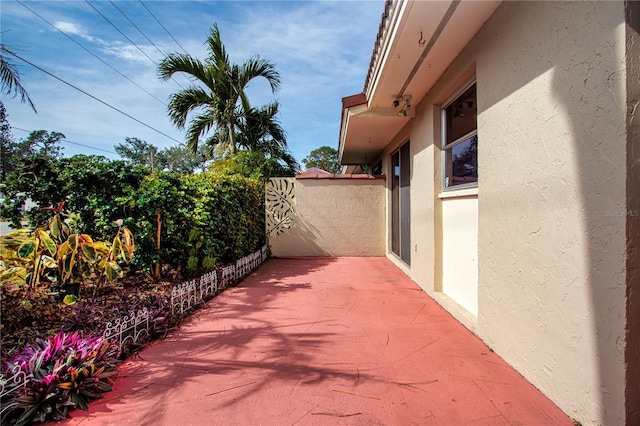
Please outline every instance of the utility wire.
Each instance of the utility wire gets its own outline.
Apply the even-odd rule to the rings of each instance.
[[[180,142],[174,138],[132,116],[89,93],[68,82],[46,70],[21,57],[13,52],[6,52],[15,57],[61,82],[86,95],[108,107],[146,127],[180,144]]]
[[[117,152],[110,151],[105,149],[99,148],[84,144],[71,141],[64,139],[59,142],[63,143],[67,143],[84,147],[99,151],[100,151],[112,154],[119,155]]]
[[[126,15],[124,11],[117,6],[112,0],[108,0],[113,6],[115,8],[124,16],[127,21],[143,35],[149,43],[155,47],[158,52],[164,56],[166,56],[166,53],[161,50],[140,28]]]
[[[161,100],[125,75],[110,64],[98,56],[86,47],[57,27],[52,23],[30,8],[26,4],[19,0],[16,1],[28,10],[62,34],[69,39],[75,43],[83,49],[90,54],[133,84],[140,89],[164,105],[166,103]]]
[[[90,0],[85,0],[85,2],[101,16],[123,36],[127,40],[133,45],[145,56],[153,63],[158,67],[158,63],[156,62],[146,53],[133,41],[123,32],[110,20],[103,14],[93,5],[88,1]],[[173,80],[181,89],[185,89],[180,83],[173,79]]]
[[[150,10],[143,2],[142,0],[139,0],[140,3],[147,11],[156,21],[164,30],[169,36],[182,50],[185,54],[189,54],[188,53],[183,47],[172,35],[168,30],[160,21]]]
[[[95,147],[88,145],[71,141],[65,139],[61,139],[59,142],[63,143],[67,143],[84,147],[113,154],[119,155],[118,153],[104,149]],[[25,132],[30,133],[31,133],[31,131],[24,129],[12,126],[10,128]]]
[[[158,64],[146,53],[134,42],[111,21],[94,6],[88,1],[90,0],[85,0],[85,1],[88,5],[108,22],[112,26],[124,37],[133,45],[145,56],[152,62],[157,66]]]
[[[148,42],[163,56],[167,56],[167,54],[160,49],[134,22],[128,17],[123,10],[116,5],[116,3],[111,0],[108,0],[123,16],[132,26],[138,30],[143,37],[145,37]],[[173,75],[171,79],[183,89],[185,88],[174,79]]]

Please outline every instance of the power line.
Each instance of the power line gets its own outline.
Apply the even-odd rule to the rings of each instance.
[[[127,21],[143,35],[151,45],[153,45],[159,53],[165,56],[167,56],[140,28],[125,14],[123,10],[118,7],[112,0],[109,0],[110,3],[124,16]]]
[[[118,153],[104,149],[95,147],[88,145],[75,142],[71,141],[64,139],[66,140],[62,140],[59,142],[67,143],[84,147],[104,152],[108,152],[107,153],[119,155]]]
[[[147,11],[156,21],[164,30],[169,36],[182,50],[185,54],[189,54],[188,53],[182,46],[172,35],[168,30],[160,21],[150,10],[143,2],[142,0],[139,0],[140,3]]]
[[[166,53],[161,50],[139,27],[126,15],[124,11],[120,8],[111,0],[108,1],[123,15],[126,20],[144,36],[147,40],[161,55],[166,56]],[[171,78],[180,88],[185,89],[173,76]]]
[[[94,6],[88,1],[90,0],[85,0],[86,3],[101,16],[115,29],[133,45],[145,56],[152,62],[157,66],[158,64],[146,53],[134,42],[123,32],[110,20],[103,14]]]
[[[127,40],[141,52],[145,56],[153,63],[157,66],[159,64],[155,61],[145,52],[132,40],[122,31],[110,20],[103,14],[94,6],[88,0],[84,1],[102,17]],[[184,90],[185,88],[178,82],[174,79],[173,81],[181,88]]]
[[[104,149],[95,147],[88,145],[71,141],[70,141],[66,139],[62,139],[58,142],[65,143],[67,143],[84,147],[113,154],[119,155],[118,153]],[[32,132],[25,129],[24,129],[12,126],[10,128],[14,129],[29,133],[31,133]]]
[[[15,57],[61,82],[86,95],[108,107],[131,119],[148,128],[180,144],[180,141],[149,125],[132,116],[89,93],[68,82],[46,70],[21,57],[13,52],[6,52]]]
[[[164,105],[166,103],[161,100],[125,75],[110,64],[98,56],[76,40],[69,36],[68,34],[61,30],[49,21],[40,15],[21,1],[17,0],[17,2],[45,22],[68,38],[94,57],[119,74],[140,89]]]

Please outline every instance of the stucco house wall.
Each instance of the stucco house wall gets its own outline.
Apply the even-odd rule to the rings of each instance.
[[[640,422],[640,282],[640,215],[627,216],[626,234],[627,238],[626,267],[627,301],[626,312],[627,320],[625,341],[626,377],[626,387],[625,391],[627,423]],[[627,179],[626,183],[627,211],[632,212],[640,212],[640,137],[640,57],[640,2],[626,2],[626,60],[627,82],[626,92],[627,146]]]
[[[290,227],[280,234],[274,232],[269,235],[269,246],[274,257],[302,256],[385,256],[385,178],[375,178],[370,176],[332,175],[327,176],[299,175],[298,179],[288,179],[293,183],[295,204]]]
[[[638,139],[637,116],[631,117],[638,104],[637,75],[627,65],[627,58],[640,56],[638,45],[624,40],[636,40],[626,23],[624,2],[503,2],[416,108],[415,116],[378,158],[388,174],[390,155],[407,140],[411,145],[411,267],[390,253],[391,260],[572,417],[585,424],[623,424],[634,420],[629,408],[634,372],[624,368],[634,354],[625,355],[626,341],[637,341],[637,325],[629,332],[626,321],[627,285],[633,285],[627,244],[638,239],[631,229],[637,230],[637,211],[627,197],[637,198],[636,181],[629,177],[632,167],[637,176]],[[442,293],[442,230],[440,106],[471,76],[477,79],[478,119],[478,316],[473,315]]]

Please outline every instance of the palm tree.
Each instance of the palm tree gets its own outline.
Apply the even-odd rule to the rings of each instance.
[[[295,159],[288,150],[285,132],[276,116],[277,116],[279,105],[276,101],[260,108],[251,108],[245,112],[243,119],[238,126],[239,131],[237,138],[238,145],[247,150],[260,153],[268,160],[272,160],[280,163],[284,163],[286,169],[290,174],[294,174],[300,170],[299,165]]]
[[[27,92],[20,82],[20,76],[14,64],[7,56],[10,55],[15,57],[16,55],[9,47],[1,43],[0,44],[0,80],[1,92],[6,95],[14,97],[20,94],[21,101],[28,103],[33,110],[37,112],[34,104]]]
[[[279,105],[276,101],[265,106],[258,108],[253,107],[246,111],[240,124],[238,127],[239,131],[237,138],[238,145],[248,150],[269,153],[276,148],[281,148],[286,149],[287,142],[285,132],[276,116],[278,112]]]
[[[170,96],[168,107],[169,117],[175,126],[184,130],[189,113],[195,113],[187,129],[186,138],[187,147],[196,153],[200,137],[213,129],[215,134],[206,141],[212,147],[218,145],[233,153],[238,147],[236,136],[239,125],[243,119],[245,112],[251,109],[245,90],[251,80],[258,77],[266,78],[274,94],[280,88],[280,76],[273,64],[256,56],[239,65],[231,63],[221,38],[217,24],[214,24],[206,41],[208,53],[206,60],[202,62],[188,54],[170,53],[159,65],[159,77],[165,82],[178,72],[186,73],[193,81],[197,81],[201,86],[193,85]]]

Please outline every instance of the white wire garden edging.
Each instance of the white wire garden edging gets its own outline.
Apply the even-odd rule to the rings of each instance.
[[[11,371],[10,370],[8,377],[0,373],[0,401],[4,402],[0,406],[0,418],[4,418],[5,413],[10,411],[15,405],[15,403],[11,404],[5,403],[5,397],[22,387],[26,387],[29,378],[19,365],[15,365]]]
[[[226,288],[235,284],[246,276],[266,260],[268,252],[266,244],[259,250],[240,259],[234,264],[223,267],[221,271],[221,279],[218,279],[218,274],[215,270],[205,274],[198,279],[191,280],[178,285],[172,290],[170,304],[171,315],[181,315],[210,299]],[[150,311],[144,309],[107,324],[103,336],[117,343],[120,350],[127,344],[137,344],[150,336],[150,328],[154,323],[155,318],[150,318]]]
[[[149,337],[150,312],[145,308],[132,314],[120,318],[108,323],[107,324],[103,333],[104,338],[117,343],[119,351],[127,344],[135,344],[141,342],[143,337]]]
[[[236,284],[248,275],[267,259],[268,251],[266,244],[259,250],[238,260],[233,264],[222,267],[220,281],[215,270],[205,274],[198,279],[194,279],[178,285],[172,290],[170,303],[171,315],[181,315],[220,293],[223,289]],[[151,336],[150,328],[154,325],[155,318],[151,318],[151,312],[145,308],[129,314],[106,324],[103,334],[104,338],[117,344],[119,350],[128,345],[133,345],[142,343]],[[28,379],[27,375],[17,367],[6,375],[0,373],[0,400],[18,388],[26,386]],[[4,406],[0,408],[0,415],[10,407]]]

